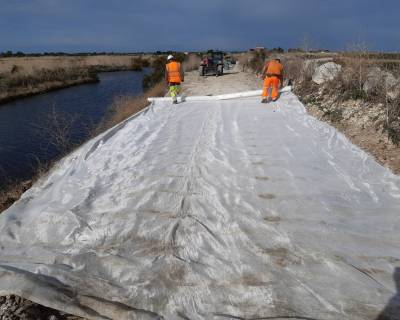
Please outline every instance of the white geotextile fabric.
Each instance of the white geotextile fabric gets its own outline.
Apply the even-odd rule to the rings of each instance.
[[[260,97],[262,94],[262,90],[252,90],[254,91],[249,91],[233,93],[223,94],[219,95],[201,96],[188,96],[190,97],[181,96],[177,97],[177,101],[181,102],[192,101],[206,101],[223,100],[227,100],[239,98],[256,97]],[[152,102],[171,101],[171,97],[150,97],[147,101]],[[291,86],[287,86],[279,90],[281,94],[282,93],[290,92],[293,88]]]
[[[277,103],[261,104],[259,97],[219,101],[190,101],[174,106],[168,101],[156,101],[145,111],[92,140],[61,161],[51,173],[33,186],[23,197],[0,217],[0,295],[16,294],[48,306],[92,319],[255,319],[263,318],[356,319],[374,319],[396,293],[392,276],[396,267],[400,266],[400,180],[331,127],[307,115],[302,105],[292,93],[284,93]]]

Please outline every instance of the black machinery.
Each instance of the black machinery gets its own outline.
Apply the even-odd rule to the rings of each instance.
[[[202,60],[201,64],[199,68],[199,72],[200,76],[210,75],[214,75],[219,76],[223,75],[224,67],[224,53],[220,51],[217,51],[209,50],[206,55]]]

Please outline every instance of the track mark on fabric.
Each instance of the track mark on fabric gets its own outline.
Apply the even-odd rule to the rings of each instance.
[[[265,248],[261,250],[263,253],[268,255],[274,258],[275,259],[274,261],[276,265],[282,268],[286,267],[288,264],[295,265],[301,264],[302,260],[302,259],[291,252],[288,249],[284,248]]]
[[[262,193],[264,194],[259,194],[258,196],[263,199],[266,199],[271,200],[276,198],[276,196],[274,194],[270,193]]]
[[[243,273],[240,279],[240,284],[247,286],[254,287],[262,287],[270,285],[271,283],[262,280],[253,273],[251,273],[245,272],[247,273]]]
[[[270,178],[266,176],[256,176],[255,179],[257,180],[264,181],[268,181]]]
[[[282,219],[278,216],[267,216],[262,219],[268,222],[280,222]]]

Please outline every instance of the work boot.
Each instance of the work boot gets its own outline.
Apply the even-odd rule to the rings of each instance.
[[[265,99],[262,99],[261,103],[268,103],[268,99],[267,98],[263,98]]]
[[[275,98],[271,100],[274,102],[276,102],[278,99],[279,98]]]
[[[178,104],[178,103],[177,99],[173,99],[173,104]]]

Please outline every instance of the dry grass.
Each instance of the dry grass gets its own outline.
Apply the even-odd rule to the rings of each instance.
[[[381,106],[386,115],[385,124],[383,130],[387,132],[388,138],[395,144],[400,145],[400,96],[393,98],[392,96],[399,85],[400,75],[400,61],[392,61],[388,64],[386,55],[371,54],[364,46],[358,46],[354,50],[336,55],[332,60],[342,66],[342,70],[334,80],[325,82],[324,84],[319,86],[312,82],[311,75],[305,65],[306,57],[294,56],[290,58],[286,57],[284,63],[287,74],[287,76],[295,80],[295,92],[301,96],[317,96],[329,98],[331,102],[338,106],[349,101],[354,100],[360,101],[366,105]],[[388,74],[393,75],[399,82],[389,85],[386,79]],[[336,123],[341,121],[341,114],[334,115]],[[366,83],[368,83],[369,89],[364,88]],[[336,111],[341,112],[339,106]],[[325,62],[317,63],[318,65]]]
[[[39,69],[34,73],[30,73],[25,71],[15,64],[9,73],[0,73],[0,102],[6,102],[21,97],[28,96],[39,93],[46,92],[51,90],[70,86],[78,84],[98,81],[97,73],[85,67],[79,68],[80,67],[45,69]]]
[[[189,54],[183,63],[183,68],[185,72],[193,71],[198,69],[201,61],[200,57],[196,54]]]
[[[17,201],[26,190],[30,188],[32,184],[31,180],[27,180],[29,181],[17,182],[16,182],[3,190],[0,190],[0,213],[5,210],[9,207],[16,201]]]
[[[242,72],[246,72],[249,68],[250,54],[248,53],[242,53],[240,54],[235,56],[241,68]]]
[[[31,88],[39,85],[44,83],[73,81],[74,80],[85,79],[98,80],[97,75],[86,68],[71,68],[67,69],[61,68],[51,69],[43,69],[37,70],[36,74],[29,74],[24,72],[14,71],[19,70],[16,66],[11,73],[0,74],[0,88],[2,92],[2,95],[8,92],[12,92],[18,89]]]
[[[68,69],[73,68],[88,68],[100,66],[108,66],[116,69],[121,68],[130,68],[132,64],[132,59],[139,57],[138,55],[99,55],[95,56],[78,56],[70,57],[66,56],[24,57],[0,58],[0,74],[5,73],[10,73],[15,66],[22,72],[33,75],[39,70],[43,69],[54,70],[60,68]],[[140,55],[141,59],[151,60],[154,56],[150,55]]]
[[[270,54],[271,53],[269,53],[265,51],[251,51],[253,52],[240,53],[242,54],[235,55],[236,60],[238,61],[242,71],[245,72],[249,71],[254,72],[257,74],[261,73],[264,66],[265,62]]]
[[[149,105],[147,98],[151,97],[155,97],[164,96],[167,90],[166,85],[163,81],[157,84],[153,87],[148,90],[143,94],[139,96],[133,97],[129,97],[125,96],[119,97],[114,101],[106,118],[96,131],[96,134],[109,128],[119,123],[140,111]]]
[[[289,55],[282,59],[282,63],[284,64],[285,70],[285,77],[289,79],[301,81],[305,79],[305,78],[309,78],[304,69],[304,59],[303,59],[298,56],[294,56],[296,55],[290,56]]]
[[[145,59],[140,56],[138,57],[132,58],[132,61],[130,69],[134,71],[141,71],[142,69],[150,66],[150,64],[149,60]]]
[[[18,200],[19,200],[23,193],[30,188],[33,184],[35,182],[47,172],[52,167],[55,162],[52,162],[47,164],[41,163],[38,159],[38,164],[35,171],[34,175],[28,180],[21,181],[15,180],[14,181],[10,180],[4,183],[5,186],[0,190],[0,214]]]
[[[339,92],[341,93],[341,100],[354,99],[361,99],[369,102],[386,104],[388,100],[391,104],[393,99],[388,97],[388,93],[393,91],[396,89],[396,85],[386,86],[386,74],[392,74],[395,78],[400,79],[400,64],[387,66],[382,61],[368,58],[368,52],[365,53],[351,56],[351,57],[343,55],[338,57],[334,61],[343,67],[342,71],[337,78],[333,81],[325,84],[325,88],[332,94]],[[364,86],[372,76],[373,80],[369,82],[370,87],[367,92]]]
[[[400,145],[400,96],[397,97],[397,98],[391,101],[387,101],[386,105],[387,117],[387,121],[385,125],[385,130],[387,131],[388,135],[388,136],[396,145]]]

